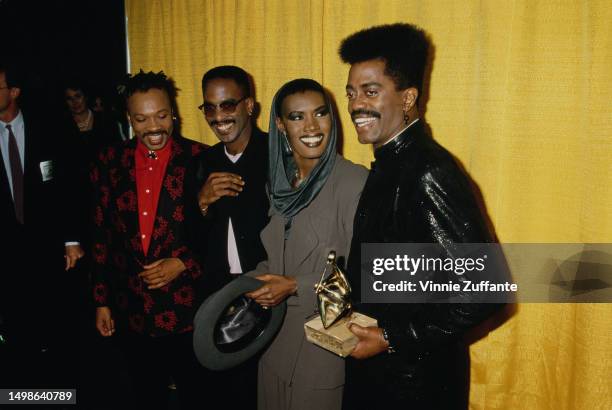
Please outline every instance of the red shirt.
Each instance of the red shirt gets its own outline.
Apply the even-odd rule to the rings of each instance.
[[[155,151],[151,151],[140,141],[138,141],[135,156],[135,166],[139,223],[143,250],[145,255],[147,254],[151,236],[153,231],[158,202],[166,170],[167,165],[169,161],[171,152],[171,140],[169,139],[166,145],[161,150]]]

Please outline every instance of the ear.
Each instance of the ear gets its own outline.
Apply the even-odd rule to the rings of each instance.
[[[280,118],[278,116],[275,120],[277,128],[283,133],[286,133],[286,130],[284,124]]]
[[[404,111],[408,112],[412,110],[416,105],[418,96],[418,91],[415,87],[410,87],[403,91],[403,95]]]
[[[17,87],[13,87],[11,88],[10,89],[10,95],[13,100],[15,100],[20,96],[21,92],[21,88]]]
[[[255,106],[255,102],[253,98],[252,97],[248,97],[245,101],[248,114],[251,116],[253,115]]]

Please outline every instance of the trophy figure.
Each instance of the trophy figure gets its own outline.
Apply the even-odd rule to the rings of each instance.
[[[328,255],[326,264],[320,280],[314,287],[318,300],[318,315],[304,324],[307,340],[342,357],[348,356],[356,346],[358,339],[348,328],[349,323],[355,323],[363,327],[377,326],[377,320],[353,311],[350,300],[351,288],[345,274],[336,262],[336,253],[332,250]]]

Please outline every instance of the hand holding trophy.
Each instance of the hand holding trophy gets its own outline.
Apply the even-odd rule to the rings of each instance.
[[[348,323],[355,323],[364,327],[377,326],[377,320],[353,311],[350,300],[351,288],[345,274],[336,263],[336,253],[332,250],[328,255],[326,265],[319,282],[315,285],[314,289],[317,294],[319,315],[305,323],[306,337],[308,341],[326,349],[342,357],[350,355],[359,340],[348,328]]]

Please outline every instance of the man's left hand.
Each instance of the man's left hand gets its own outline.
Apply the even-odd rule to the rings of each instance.
[[[187,268],[179,258],[165,258],[156,261],[148,265],[142,266],[145,270],[139,273],[139,275],[144,281],[148,285],[148,289],[158,289],[168,284],[176,278],[181,273]]]
[[[387,351],[389,344],[383,336],[382,328],[376,327],[363,327],[351,322],[348,329],[360,339],[350,356],[357,359],[365,359]]]
[[[65,263],[66,261],[65,269],[66,271],[70,269],[75,267],[78,259],[82,258],[84,256],[84,252],[80,245],[65,245]]]

